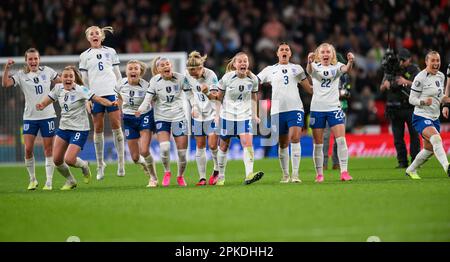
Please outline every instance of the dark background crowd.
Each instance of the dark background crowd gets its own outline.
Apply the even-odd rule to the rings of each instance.
[[[423,69],[425,53],[432,48],[441,54],[442,63],[441,70],[444,71],[450,58],[450,0],[406,0],[377,1],[359,0],[310,0],[300,1],[216,0],[212,1],[192,0],[165,1],[127,0],[105,0],[101,1],[79,0],[2,0],[0,8],[0,57],[21,56],[27,48],[34,46],[44,55],[56,55],[79,54],[89,47],[83,31],[90,25],[113,26],[115,33],[107,36],[104,44],[113,47],[120,53],[163,52],[196,50],[208,55],[207,66],[221,76],[224,72],[225,61],[230,58],[238,51],[245,51],[250,55],[252,70],[257,73],[266,66],[277,62],[275,54],[279,41],[285,41],[290,44],[293,53],[292,62],[305,66],[307,54],[322,42],[328,42],[334,45],[339,53],[345,54],[350,51],[356,54],[357,66],[351,75],[352,84],[348,124],[354,131],[369,124],[385,125],[384,111],[384,95],[378,91],[382,76],[380,63],[388,45],[388,31],[390,47],[398,48],[403,47],[409,49],[413,55],[413,61]],[[270,97],[270,91],[263,89],[263,98]],[[304,96],[305,101],[308,105],[308,97]]]

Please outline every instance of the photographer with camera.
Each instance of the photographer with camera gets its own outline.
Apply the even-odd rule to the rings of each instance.
[[[412,125],[412,116],[414,108],[409,102],[409,96],[411,89],[412,80],[420,71],[419,67],[411,62],[411,54],[407,49],[401,48],[396,56],[392,50],[388,49],[383,59],[382,66],[384,73],[383,81],[379,89],[383,92],[387,91],[386,114],[387,118],[391,121],[392,129],[394,137],[394,143],[397,154],[398,166],[395,168],[404,168],[408,167],[407,151],[404,139],[406,122],[410,136],[410,147],[411,163],[420,151],[420,143],[418,134]]]

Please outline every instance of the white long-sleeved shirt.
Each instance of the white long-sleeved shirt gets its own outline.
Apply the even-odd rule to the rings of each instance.
[[[415,106],[414,114],[420,116],[434,120],[438,119],[440,115],[440,105],[444,96],[444,83],[445,77],[443,73],[438,71],[438,73],[434,75],[429,73],[425,70],[423,70],[414,78],[409,99],[409,103]],[[432,103],[430,106],[424,105],[420,105],[420,101],[432,97]]]

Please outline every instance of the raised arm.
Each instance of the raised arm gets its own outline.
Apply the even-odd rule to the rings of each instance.
[[[122,75],[121,74],[119,65],[115,65],[113,68],[114,73],[116,77],[117,82],[118,82],[122,79]]]
[[[144,112],[150,108],[152,99],[156,95],[148,90],[147,92],[142,103],[139,107],[135,114],[136,117],[138,117]]]
[[[2,78],[2,85],[6,88],[10,87],[14,85],[14,81],[9,75],[9,69],[14,63],[14,61],[12,59],[8,59],[8,60],[4,67],[4,70]]]
[[[257,123],[260,123],[260,120],[258,116],[258,94],[257,92],[253,92],[252,95],[252,119],[256,120]]]
[[[45,96],[47,97],[44,97],[42,101],[40,103],[36,104],[36,109],[39,111],[43,110],[45,108],[53,102],[54,102],[49,96]]]
[[[82,80],[84,84],[84,86],[88,87],[89,88],[88,76],[88,72],[84,70],[80,70],[82,76]]]
[[[346,73],[350,72],[353,66],[354,61],[354,57],[353,53],[349,52],[347,55],[347,60],[348,60],[347,64],[341,67],[341,71],[344,73]]]
[[[310,75],[312,74],[313,70],[312,63],[313,63],[315,58],[315,54],[312,52],[311,51],[308,55],[307,60],[308,60],[306,68],[306,72]]]
[[[303,88],[304,88],[307,93],[312,94],[313,94],[313,89],[309,81],[308,77],[304,79],[300,82],[300,83]]]

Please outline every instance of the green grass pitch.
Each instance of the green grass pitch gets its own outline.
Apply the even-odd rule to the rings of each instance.
[[[369,236],[377,236],[383,241],[450,241],[450,181],[434,157],[420,170],[422,180],[414,181],[407,178],[402,170],[394,169],[396,162],[394,158],[350,158],[350,173],[355,180],[348,182],[340,182],[338,171],[326,171],[324,184],[314,184],[312,158],[303,158],[300,171],[303,184],[280,184],[280,167],[277,159],[255,160],[255,170],[262,170],[266,173],[262,180],[249,186],[243,185],[243,161],[228,161],[226,185],[222,187],[194,187],[198,179],[195,162],[190,162],[186,173],[188,188],[179,188],[173,185],[168,188],[149,189],[145,187],[147,181],[138,165],[127,164],[127,175],[122,178],[115,175],[115,166],[111,164],[107,167],[105,181],[93,181],[88,185],[83,184],[80,170],[73,171],[80,185],[73,191],[63,193],[59,190],[64,180],[55,170],[53,191],[47,192],[41,190],[44,182],[44,166],[36,167],[39,183],[39,190],[27,192],[28,176],[23,166],[0,166],[0,241],[64,241],[70,236],[77,236],[83,241],[366,241]],[[158,163],[157,169],[161,180],[162,165]],[[91,164],[91,169],[95,177],[95,166]],[[213,163],[209,161],[208,174]]]

